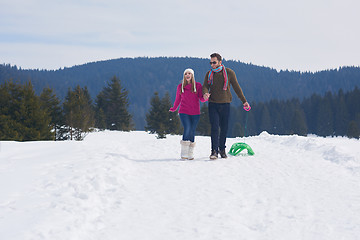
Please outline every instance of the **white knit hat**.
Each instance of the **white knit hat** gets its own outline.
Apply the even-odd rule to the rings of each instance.
[[[190,68],[189,68],[185,69],[185,70],[183,74],[185,75],[186,72],[189,72],[193,74],[194,77],[194,70]]]
[[[184,75],[186,75],[184,74],[188,72],[192,73],[194,80],[193,84],[194,92],[196,92],[196,84],[195,79],[194,70],[190,68],[186,68],[183,74]],[[183,77],[182,86],[182,92],[184,92],[184,79]]]

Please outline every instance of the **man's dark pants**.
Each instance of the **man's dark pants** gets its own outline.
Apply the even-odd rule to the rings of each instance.
[[[216,150],[218,152],[225,149],[226,138],[228,129],[228,125],[230,113],[230,103],[215,103],[209,102],[208,106],[209,118],[211,126],[211,146],[212,150]],[[220,130],[220,136],[219,133],[219,128]]]

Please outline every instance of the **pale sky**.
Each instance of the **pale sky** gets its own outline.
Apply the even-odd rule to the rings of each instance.
[[[278,70],[317,71],[347,66],[360,66],[360,0],[305,0],[301,1],[281,0],[159,0],[0,0],[0,64],[11,64],[26,69],[56,69],[98,61],[127,57],[192,57],[209,58],[210,53],[219,52],[226,60],[236,60],[247,63],[274,68]]]

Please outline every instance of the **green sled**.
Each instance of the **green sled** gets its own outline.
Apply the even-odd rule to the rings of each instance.
[[[234,143],[231,147],[229,151],[229,154],[235,156],[239,155],[241,151],[243,151],[245,148],[247,151],[248,155],[253,155],[255,154],[251,147],[248,144],[244,143]]]

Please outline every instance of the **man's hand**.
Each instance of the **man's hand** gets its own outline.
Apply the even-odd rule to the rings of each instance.
[[[251,108],[248,102],[245,102],[243,105],[245,110],[248,111],[251,109]]]

